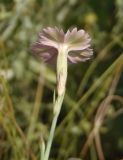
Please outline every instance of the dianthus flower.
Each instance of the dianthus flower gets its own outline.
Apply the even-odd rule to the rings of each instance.
[[[49,137],[46,148],[42,153],[42,160],[47,160],[49,159],[49,155],[52,143],[56,125],[63,101],[65,93],[65,89],[67,77],[67,65],[68,61],[72,63],[76,63],[78,62],[85,61],[91,58],[93,52],[91,48],[91,39],[89,35],[83,30],[77,30],[77,27],[70,31],[69,29],[66,33],[61,29],[48,27],[48,28],[43,29],[39,34],[39,36],[37,42],[32,45],[31,48],[33,54],[39,57],[45,61],[50,63],[56,61],[56,67],[57,75],[56,73],[57,81],[57,99],[54,98],[54,109],[53,107],[54,117],[52,123],[50,132]]]
[[[55,28],[47,27],[40,32],[39,35],[37,42],[32,45],[31,49],[34,54],[42,59],[47,62],[51,62],[51,63],[55,60],[56,60],[58,54],[61,47],[65,49],[66,50],[65,54],[67,54],[67,57],[69,61],[73,63],[82,62],[87,60],[90,59],[93,54],[93,52],[91,48],[91,39],[89,35],[83,30],[82,29],[77,31],[77,27],[70,31],[69,29],[65,34],[64,31],[62,29],[58,29],[56,26]]]
[[[67,77],[67,60],[72,63],[83,62],[89,59],[90,59],[93,54],[93,52],[91,48],[91,39],[89,35],[83,29],[79,30],[77,30],[77,28],[72,29],[71,32],[69,29],[65,34],[64,31],[62,29],[47,27],[48,28],[44,28],[40,33],[39,31],[38,39],[31,47],[33,54],[39,57],[45,61],[46,62],[52,63],[55,61],[57,61],[57,86],[58,94],[60,95],[64,92],[65,88],[66,81]]]

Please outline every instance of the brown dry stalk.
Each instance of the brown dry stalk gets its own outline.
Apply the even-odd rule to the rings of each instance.
[[[114,75],[111,86],[109,90],[108,96],[102,101],[97,111],[94,122],[94,126],[88,137],[87,141],[85,142],[84,146],[81,151],[81,154],[85,157],[87,153],[89,147],[92,143],[94,139],[95,140],[97,153],[99,158],[99,160],[103,160],[105,159],[104,156],[102,148],[99,134],[100,128],[102,125],[104,121],[104,119],[108,111],[110,105],[108,104],[110,104],[112,100],[112,96],[113,96],[117,86],[121,73],[122,69],[122,65],[120,66],[119,66]]]

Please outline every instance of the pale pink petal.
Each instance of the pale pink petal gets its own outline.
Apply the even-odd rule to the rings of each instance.
[[[41,57],[44,61],[49,62],[53,62],[51,61],[56,60],[59,49],[59,46],[65,46],[66,50],[66,53],[63,54],[68,54],[68,60],[73,63],[82,62],[80,61],[85,61],[91,58],[93,54],[93,52],[91,48],[91,39],[89,35],[83,30],[77,30],[77,28],[72,29],[67,31],[65,35],[64,32],[62,29],[58,29],[56,26],[55,28],[47,27],[40,32],[39,35],[38,41],[34,44],[32,45],[31,49],[34,54],[35,55]]]
[[[83,62],[90,59],[91,58],[93,54],[93,50],[91,49],[86,49],[82,51],[73,51],[69,52],[68,57],[69,61],[73,62],[71,63]]]
[[[49,62],[53,61],[54,58],[57,57],[58,51],[57,49],[52,47],[43,45],[37,42],[35,43],[31,46],[31,50],[34,55],[41,58],[43,60],[47,62]]]
[[[87,48],[90,47],[91,38],[89,36],[84,30],[79,30],[78,32],[76,28],[74,29],[70,32],[67,32],[65,36],[65,41],[68,45],[68,49],[69,51],[76,50],[82,50]]]
[[[39,33],[39,39],[41,43],[45,45],[50,46],[57,48],[58,48],[59,43],[63,43],[64,41],[64,33],[62,29],[58,29],[57,27],[53,28],[50,27],[43,29],[43,31]]]

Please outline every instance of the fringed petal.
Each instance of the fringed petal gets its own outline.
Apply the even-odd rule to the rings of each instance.
[[[65,48],[66,48],[66,53],[64,53],[68,55],[68,60],[72,63],[82,62],[87,60],[91,58],[93,54],[93,52],[91,48],[91,39],[89,35],[83,30],[77,30],[77,28],[71,29],[73,30],[68,30],[65,35],[63,30],[56,27],[52,28],[50,27],[46,27],[48,28],[44,28],[39,34],[39,37],[37,42],[32,45],[31,49],[34,55],[35,55],[41,58],[46,62],[50,62],[54,60],[56,60],[59,49],[61,46]]]

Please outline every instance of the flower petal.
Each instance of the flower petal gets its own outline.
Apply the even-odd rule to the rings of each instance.
[[[38,57],[39,57],[46,62],[52,62],[53,61],[55,57],[57,57],[58,52],[57,49],[52,47],[43,45],[38,42],[34,43],[31,47],[31,50],[34,55]]]
[[[64,41],[64,33],[62,29],[58,29],[57,27],[53,28],[49,27],[44,29],[43,30],[40,34],[39,32],[39,38],[41,43],[45,45],[50,46],[57,48],[58,48],[59,43],[63,43]]]
[[[68,50],[70,51],[74,50],[72,51],[77,50],[82,50],[87,48],[90,47],[90,43],[91,39],[87,33],[83,30],[81,30],[77,31],[77,28],[74,28],[70,33],[69,29],[65,36],[65,42],[68,43],[68,48],[69,46]]]
[[[73,51],[69,52],[68,56],[68,60],[73,63],[82,62],[83,62],[90,59],[91,58],[93,54],[93,50],[88,48],[89,49],[87,49],[80,51]]]

